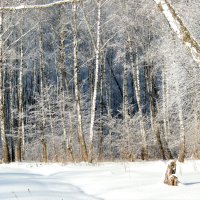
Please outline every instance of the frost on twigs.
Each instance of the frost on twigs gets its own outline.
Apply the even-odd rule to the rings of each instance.
[[[17,6],[11,7],[13,6],[4,7],[0,7],[0,10],[7,11],[23,10],[26,9],[41,9],[48,8],[61,5],[69,3],[77,3],[81,1],[79,0],[60,0],[50,3],[45,4],[33,5],[28,5],[24,4]]]
[[[177,186],[178,184],[178,179],[176,175],[175,176],[176,170],[176,161],[174,160],[170,160],[168,164],[167,169],[165,174],[165,178],[164,183],[172,186]]]

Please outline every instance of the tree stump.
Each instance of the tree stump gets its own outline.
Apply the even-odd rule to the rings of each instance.
[[[173,161],[170,161],[167,167],[167,170],[166,170],[164,183],[172,186],[177,186],[178,184],[178,179],[176,175],[175,176],[176,170],[176,161],[172,160]]]

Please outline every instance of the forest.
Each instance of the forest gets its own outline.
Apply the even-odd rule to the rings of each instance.
[[[124,160],[129,161],[141,160],[172,159],[178,159],[181,163],[186,158],[200,159],[200,46],[199,42],[200,20],[200,0],[60,0],[56,1],[48,0],[1,0],[0,7],[0,127],[1,133],[0,156],[3,163],[18,161],[67,162],[78,162],[82,161],[91,162]]]

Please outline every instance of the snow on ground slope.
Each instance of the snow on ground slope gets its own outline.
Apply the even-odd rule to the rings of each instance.
[[[82,163],[78,164],[70,164],[66,165],[58,164],[20,163],[15,163],[7,165],[0,165],[0,200],[200,200],[200,161],[187,161],[183,164],[177,166],[177,176],[181,182],[178,187],[168,186],[163,184],[164,174],[166,169],[167,163],[162,161],[156,161],[154,162],[115,163],[103,163],[92,165]]]

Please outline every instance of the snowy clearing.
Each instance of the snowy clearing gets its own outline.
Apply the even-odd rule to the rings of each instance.
[[[177,175],[181,183],[178,187],[168,186],[163,184],[164,174],[167,166],[167,162],[159,161],[153,162],[144,162],[122,163],[102,163],[94,165],[84,164],[86,163],[64,165],[60,164],[47,164],[25,163],[15,163],[6,165],[4,164],[0,165],[0,199],[3,200],[71,200],[96,200],[100,199],[109,200],[172,200],[199,200],[200,178],[200,161],[187,161],[183,164],[177,164]]]

